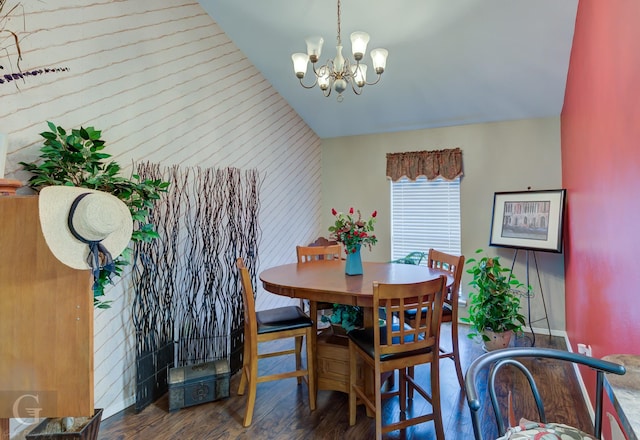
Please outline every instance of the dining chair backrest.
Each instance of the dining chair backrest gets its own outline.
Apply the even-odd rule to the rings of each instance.
[[[244,321],[245,331],[252,335],[257,335],[257,328],[254,293],[250,274],[243,261],[240,257],[237,261],[237,265],[241,278],[244,314]],[[250,340],[244,342],[247,343],[252,344],[251,349],[255,349],[257,352],[257,344],[255,344],[255,338],[247,338]]]
[[[455,299],[457,303],[457,297],[463,272],[465,257],[452,255],[434,249],[430,249],[428,255],[428,266],[431,268],[435,268],[445,270],[451,273],[453,277],[453,282],[448,290],[448,294],[445,296],[444,301],[452,305]]]
[[[408,284],[385,284],[374,282],[373,287],[373,305],[374,323],[379,322],[381,310],[388,321],[379,332],[374,332],[374,347],[378,358],[416,351],[431,356],[438,351],[439,336],[442,313],[442,303],[446,288],[447,277],[442,275],[436,279],[420,283]],[[422,311],[421,317],[413,327],[404,324],[406,312],[411,310]],[[424,350],[432,349],[429,354]]]
[[[299,263],[304,263],[312,261],[340,259],[342,250],[340,244],[332,244],[334,245],[320,246],[296,246],[297,258]]]

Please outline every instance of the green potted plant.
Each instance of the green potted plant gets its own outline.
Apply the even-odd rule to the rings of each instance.
[[[341,331],[337,330],[337,326],[341,327],[345,333],[363,326],[363,312],[362,307],[339,304],[333,304],[331,316],[321,315],[321,322],[330,322],[335,334],[336,332],[341,333]]]
[[[472,331],[469,335],[470,339],[481,337],[487,350],[507,347],[514,332],[522,332],[525,319],[519,310],[520,306],[520,297],[515,290],[523,286],[512,274],[510,269],[502,266],[498,257],[489,257],[485,255],[481,259],[470,258],[467,262],[471,267],[466,271],[474,277],[469,284],[476,290],[469,294],[469,301],[468,318],[460,318],[464,322],[470,324]],[[483,249],[477,249],[475,254],[483,253]]]
[[[153,226],[148,220],[149,211],[160,197],[160,192],[166,192],[170,183],[159,180],[142,179],[134,173],[128,178],[119,176],[120,165],[114,161],[104,162],[112,156],[103,152],[106,143],[101,138],[101,132],[93,127],[74,129],[68,131],[48,121],[49,130],[39,134],[45,139],[44,145],[41,149],[40,161],[31,163],[19,162],[25,169],[33,174],[28,183],[31,188],[37,191],[44,187],[54,185],[64,185],[89,188],[110,193],[122,200],[129,207],[134,223],[132,241],[149,241],[159,237]],[[102,270],[93,288],[94,306],[100,308],[108,308],[110,301],[101,300],[106,286],[111,283],[108,271]],[[131,249],[127,248],[122,255],[114,260],[116,276],[120,276],[124,267],[130,263]]]

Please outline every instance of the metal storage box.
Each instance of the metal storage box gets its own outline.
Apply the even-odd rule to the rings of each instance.
[[[230,375],[229,366],[227,360],[219,360],[196,365],[179,367],[170,369],[168,374],[169,402],[169,410],[174,410],[207,402],[218,400],[224,398],[229,397]]]

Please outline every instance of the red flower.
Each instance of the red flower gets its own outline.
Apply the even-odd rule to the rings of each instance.
[[[372,213],[372,217],[375,218],[377,215],[377,210]]]
[[[337,216],[337,212],[333,207],[331,211],[333,213],[331,214],[335,216],[336,214]]]
[[[349,214],[354,214],[354,209],[352,206],[349,211]]]

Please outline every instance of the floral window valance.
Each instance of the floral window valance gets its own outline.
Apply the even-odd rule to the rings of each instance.
[[[431,151],[422,151],[398,153],[387,153],[387,157],[386,176],[395,182],[405,176],[411,180],[415,180],[421,176],[425,176],[428,180],[432,180],[438,177],[442,177],[447,180],[452,180],[462,175],[462,153],[460,148],[450,149]]]

